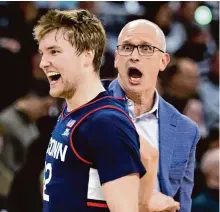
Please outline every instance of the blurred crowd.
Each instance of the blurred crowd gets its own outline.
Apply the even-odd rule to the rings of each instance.
[[[0,105],[0,211],[19,212],[41,212],[41,202],[42,172],[44,165],[44,158],[50,135],[59,113],[63,101],[54,99],[49,96],[49,85],[46,78],[39,67],[40,58],[37,45],[32,36],[33,27],[38,19],[50,9],[76,9],[80,8],[87,9],[97,15],[102,21],[107,33],[108,42],[105,55],[102,61],[101,74],[102,79],[117,77],[117,71],[114,67],[114,53],[117,43],[117,37],[121,29],[128,21],[143,18],[153,21],[162,29],[166,37],[167,51],[171,56],[171,62],[164,73],[159,75],[157,86],[158,91],[163,98],[174,106],[182,113],[189,117],[197,123],[200,129],[201,138],[197,147],[195,177],[195,184],[192,196],[193,200],[192,212],[217,212],[219,205],[219,69],[219,2],[215,1],[209,2],[165,2],[134,2],[86,2],[70,1],[12,2],[0,1],[0,46],[1,70],[0,94],[1,98]]]

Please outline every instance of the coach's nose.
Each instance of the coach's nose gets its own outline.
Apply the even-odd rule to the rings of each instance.
[[[137,48],[134,48],[134,49],[130,57],[131,61],[134,62],[138,62],[140,60],[140,56]]]

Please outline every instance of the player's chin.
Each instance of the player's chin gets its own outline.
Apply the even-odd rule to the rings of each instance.
[[[55,98],[60,98],[61,96],[61,92],[58,90],[54,89],[50,89],[50,93],[49,91],[50,95],[51,96]]]

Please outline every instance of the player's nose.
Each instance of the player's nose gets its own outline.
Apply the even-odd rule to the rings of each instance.
[[[39,67],[44,70],[45,68],[49,67],[51,63],[50,63],[49,59],[45,56],[43,55],[40,62]]]

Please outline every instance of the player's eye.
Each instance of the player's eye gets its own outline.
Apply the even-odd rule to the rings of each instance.
[[[55,54],[56,56],[58,52],[59,54],[59,51],[55,50],[51,50],[51,54],[55,56]]]

